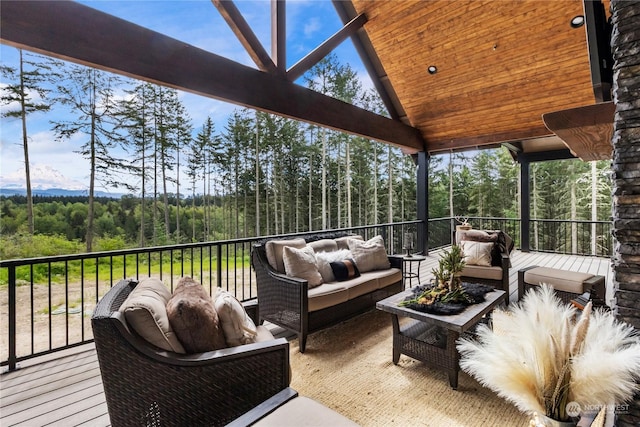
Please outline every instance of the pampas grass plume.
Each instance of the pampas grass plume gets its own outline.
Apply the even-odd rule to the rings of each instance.
[[[483,324],[479,326],[476,337],[465,337],[458,340],[457,348],[460,354],[460,367],[482,384],[513,403],[522,411],[529,414],[540,413],[550,416],[565,413],[566,402],[575,401],[582,405],[601,405],[629,401],[638,389],[636,381],[640,376],[640,338],[631,326],[617,321],[612,313],[593,309],[590,302],[576,323],[577,310],[572,306],[561,302],[547,284],[528,291],[521,303],[505,311],[496,309],[493,320],[495,332]]]

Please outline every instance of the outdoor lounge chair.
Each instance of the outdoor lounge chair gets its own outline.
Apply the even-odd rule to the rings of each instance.
[[[290,379],[289,344],[284,338],[196,354],[180,354],[158,349],[127,327],[125,316],[118,310],[137,283],[132,280],[123,280],[114,286],[98,303],[92,317],[92,324],[96,349],[110,418],[112,426],[153,425],[171,426],[200,425],[226,425],[289,387]]]
[[[455,234],[454,240],[459,246],[465,240],[489,244],[490,242],[493,246],[490,255],[490,265],[476,265],[468,263],[462,271],[462,281],[486,284],[505,291],[505,304],[509,304],[509,269],[511,265],[510,256],[510,252],[513,248],[513,242],[510,236],[503,232],[498,230],[458,230]]]

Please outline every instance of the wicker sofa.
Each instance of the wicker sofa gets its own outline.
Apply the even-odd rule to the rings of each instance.
[[[137,284],[135,280],[123,280],[110,289],[98,303],[91,319],[97,353],[110,418],[112,426],[151,425],[156,426],[211,425],[218,426],[227,424],[255,408],[287,388],[290,382],[289,343],[285,338],[276,339],[196,354],[181,354],[160,349],[151,344],[128,326],[124,315],[119,309]]]
[[[327,250],[335,243],[335,247],[344,249],[350,239],[363,239],[359,236],[329,233],[309,235],[299,239],[273,240],[254,245],[252,252],[252,264],[256,273],[258,302],[259,322],[268,321],[298,335],[300,352],[305,352],[307,335],[373,308],[376,302],[402,290],[403,286],[402,273],[402,258],[387,256],[388,265],[386,269],[363,272],[359,277],[345,281],[324,283],[312,289],[308,280],[286,274],[278,260],[274,260],[272,254],[268,254],[270,245],[277,245],[281,248],[293,242],[304,245],[311,245],[316,251]]]

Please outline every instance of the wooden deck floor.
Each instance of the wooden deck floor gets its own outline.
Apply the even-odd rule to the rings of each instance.
[[[0,425],[4,427],[13,426],[110,426],[96,354],[92,344],[51,355],[44,359],[30,361],[21,364],[21,369],[0,375]],[[592,257],[536,253],[523,253],[516,250],[512,255],[512,267],[510,271],[510,300],[515,301],[517,293],[517,270],[530,265],[538,265],[584,272],[606,276],[607,287],[612,283],[611,263],[609,259]],[[434,250],[420,266],[421,280],[430,279],[430,271],[438,262],[439,252]]]

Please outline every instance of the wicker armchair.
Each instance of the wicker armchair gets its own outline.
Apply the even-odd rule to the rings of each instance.
[[[479,266],[465,266],[462,273],[462,280],[468,282],[479,283],[489,285],[497,289],[505,290],[504,303],[509,304],[509,270],[511,265],[510,256],[510,251],[512,250],[513,244],[511,237],[500,231],[486,230],[475,230],[494,234],[497,233],[499,238],[497,245],[499,249],[499,262],[489,267]],[[454,242],[459,245],[464,236],[464,230],[454,234]]]
[[[98,303],[91,320],[97,353],[110,419],[113,426],[149,425],[153,426],[224,425],[234,420],[288,387],[290,380],[289,345],[285,338],[209,352],[185,355],[169,352],[156,348],[127,327],[124,317],[118,309],[138,282],[124,279],[113,287]]]

